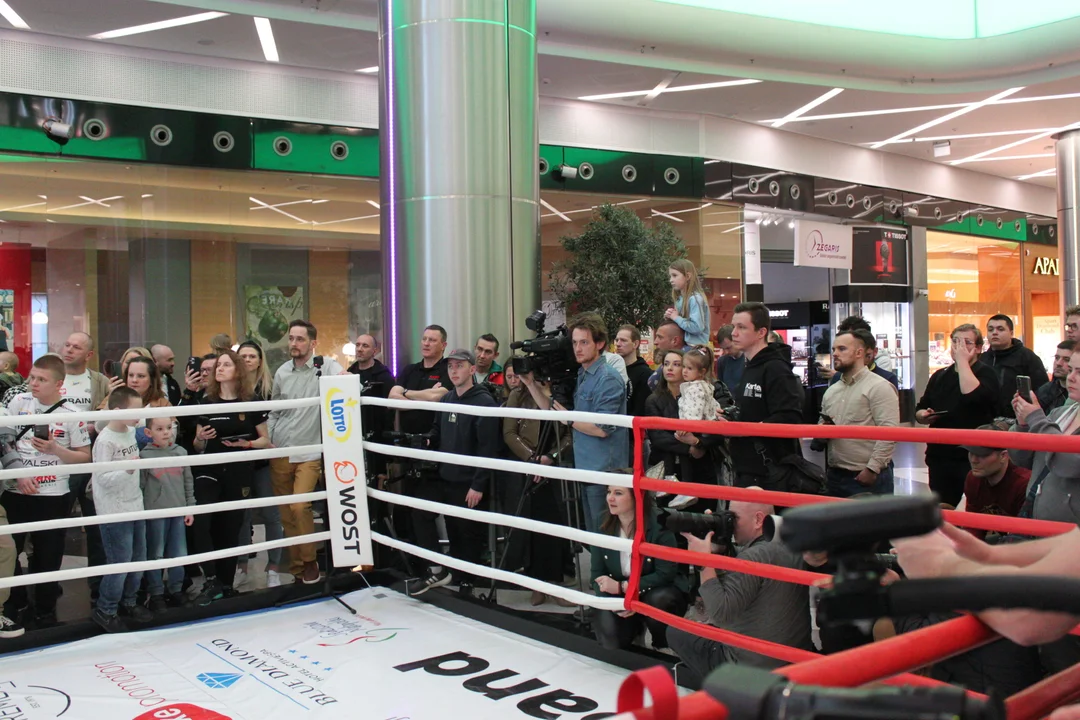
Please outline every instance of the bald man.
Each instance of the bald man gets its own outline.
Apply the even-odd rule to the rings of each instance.
[[[19,359],[15,353],[8,351],[2,351],[0,354],[0,394],[13,386],[21,385],[25,379],[18,373]]]
[[[163,391],[172,405],[178,405],[182,395],[182,391],[178,383],[173,377],[175,366],[175,355],[171,348],[163,344],[156,344],[151,347],[151,355],[160,373]]]
[[[702,568],[700,592],[705,608],[705,621],[712,625],[763,640],[808,650],[812,649],[808,590],[806,586],[770,580],[746,574]],[[680,683],[695,687],[719,664],[733,662],[771,669],[781,666],[781,661],[732,647],[669,627],[667,635],[668,644],[684,663],[686,672],[680,672]],[[774,512],[768,504],[731,501],[730,510],[735,516],[734,541],[741,548],[735,556],[739,559],[797,569],[808,569],[801,556],[789,550],[779,541],[766,541],[762,534],[765,519]],[[712,553],[713,533],[700,538],[684,533],[690,552]]]
[[[396,383],[391,371],[376,358],[381,349],[378,339],[370,334],[362,334],[357,337],[355,344],[355,353],[356,361],[348,367],[348,373],[360,375],[364,396],[386,398]],[[391,421],[385,408],[367,405],[361,407],[361,421],[365,434],[371,433],[376,442],[384,442],[383,432],[393,429]],[[386,470],[386,456],[372,453],[368,459],[374,472],[377,476],[385,478]]]

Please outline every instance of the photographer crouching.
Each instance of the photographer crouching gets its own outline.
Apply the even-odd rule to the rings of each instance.
[[[742,573],[726,572],[706,567],[700,569],[700,594],[704,604],[706,622],[719,628],[767,641],[803,649],[812,649],[809,609],[809,589],[805,586],[782,582]],[[738,559],[796,569],[805,569],[802,557],[779,542],[766,540],[763,534],[764,522],[775,511],[771,505],[734,501],[729,504],[729,538],[716,537],[714,530],[701,537],[682,531],[690,551],[709,554],[722,552],[734,543]],[[738,663],[770,669],[782,666],[783,662],[752,652],[736,648],[670,627],[667,632],[668,643],[684,664],[687,672],[680,675],[680,684],[697,687],[714,668],[723,663]],[[666,525],[673,527],[670,515]]]

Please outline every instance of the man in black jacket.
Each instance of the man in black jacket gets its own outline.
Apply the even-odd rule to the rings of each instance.
[[[347,372],[359,375],[362,386],[362,394],[367,397],[387,398],[395,383],[394,377],[388,368],[375,357],[380,349],[379,341],[372,335],[364,334],[356,338],[355,349],[356,361],[348,367]],[[365,404],[361,409],[361,422],[364,434],[371,437],[376,442],[385,442],[384,431],[392,429],[387,417],[389,411],[385,408]],[[386,467],[386,456],[371,452],[367,457],[373,472],[381,479],[385,479]]]
[[[1008,417],[1015,417],[1011,402],[1017,390],[1017,376],[1029,376],[1032,390],[1036,391],[1048,382],[1048,375],[1043,362],[1035,353],[1013,337],[1014,323],[1008,315],[998,314],[990,318],[987,323],[987,338],[990,348],[983,360],[996,374],[1001,391],[999,397],[999,413]]]
[[[937,371],[930,377],[923,396],[917,405],[916,422],[936,428],[973,429],[993,422],[999,410],[1001,391],[997,376],[989,366],[979,360],[983,339],[978,327],[965,323],[952,331],[950,352],[955,363]],[[962,497],[965,479],[971,467],[965,450],[955,445],[928,443],[926,455],[930,489],[938,494],[942,501],[955,507]]]
[[[1052,372],[1052,380],[1040,388],[1036,394],[1036,399],[1047,416],[1053,410],[1064,405],[1068,400],[1067,380],[1070,370],[1069,365],[1076,341],[1067,339],[1057,345]]]
[[[735,348],[743,353],[746,363],[739,385],[734,390],[734,399],[739,411],[739,421],[790,424],[799,424],[802,420],[803,389],[800,380],[793,374],[790,364],[776,347],[767,343],[770,327],[769,310],[763,303],[749,302],[737,305],[734,311],[732,341]],[[763,456],[776,459],[799,451],[797,440],[746,437],[731,439],[730,450],[734,468],[736,486],[743,487],[755,485],[768,490],[785,490],[770,483]]]
[[[501,450],[501,425],[498,417],[485,417],[447,411],[440,412],[432,429],[430,448],[463,456],[498,458]],[[438,477],[424,481],[421,495],[423,499],[461,507],[476,508],[491,494],[493,471],[469,465],[445,463],[440,463]],[[442,403],[497,408],[495,400],[485,388],[474,383],[475,357],[466,349],[457,349],[448,356],[448,374],[454,388],[442,399]],[[486,526],[478,522],[444,515],[451,556],[477,564],[481,562],[486,536]],[[418,544],[427,549],[439,552],[435,513],[414,513],[414,523]],[[452,578],[448,569],[433,566],[414,594],[421,594],[429,589],[449,584]],[[472,591],[468,573],[461,573],[461,593],[466,594]]]

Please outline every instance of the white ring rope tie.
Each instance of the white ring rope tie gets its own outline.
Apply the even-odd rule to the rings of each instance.
[[[313,543],[329,540],[330,530],[316,533],[218,550],[200,554],[164,559],[111,564],[38,573],[23,573],[17,576],[0,578],[0,589],[24,585],[35,585],[40,583],[64,581],[90,577],[136,572],[144,572],[194,564],[266,550],[288,547],[295,544]]]
[[[417,449],[364,441],[363,448],[368,451],[391,456],[488,469],[505,471],[529,475],[537,475],[550,478],[603,485],[610,485],[628,488],[633,488],[633,476],[628,474],[564,468],[520,461],[460,455],[438,451]]]
[[[326,490],[309,493],[239,500],[197,505],[99,515],[61,518],[60,519],[0,525],[0,536],[40,531],[62,529],[129,521],[158,519],[191,515],[211,514],[217,512],[312,502],[326,499],[327,495]]]
[[[256,401],[240,403],[232,403],[197,404],[120,410],[101,410],[30,415],[0,415],[0,427],[19,427],[28,425],[61,424],[76,422],[92,423],[116,420],[133,420],[166,417],[179,417],[207,415],[222,413],[232,414],[251,412],[267,412],[317,407],[322,400],[318,397],[311,397],[288,400]]]
[[[447,567],[490,579],[495,579],[569,601],[577,605],[583,605],[602,610],[621,611],[625,610],[623,598],[601,597],[532,578],[516,573],[475,564],[394,539],[377,532],[372,532],[372,539],[381,544],[423,559],[433,564]]]
[[[628,428],[633,428],[633,416],[624,415],[571,411],[547,410],[501,407],[487,407],[436,402],[405,400],[393,400],[361,395],[360,400],[361,405],[379,406],[400,410],[423,410],[439,412],[451,412],[484,417],[527,419],[546,421],[586,422],[595,424]]]
[[[67,475],[89,474],[122,470],[136,470],[158,468],[191,467],[220,465],[265,459],[270,459],[307,454],[322,454],[323,444],[310,445],[254,450],[246,450],[217,453],[133,460],[40,466],[30,466],[0,471],[0,481],[28,477],[35,477],[47,473]]]
[[[563,539],[574,540],[583,544],[603,547],[620,552],[630,552],[633,544],[632,539],[584,531],[569,527],[496,512],[478,510],[431,501],[368,488],[367,493],[369,497],[391,503],[429,512],[483,522],[490,525],[505,526],[527,531],[537,532]]]

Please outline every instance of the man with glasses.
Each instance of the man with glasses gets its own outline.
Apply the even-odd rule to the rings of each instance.
[[[1066,307],[1065,314],[1065,339],[1075,342],[1080,342],[1080,305]]]
[[[994,420],[999,403],[1001,387],[994,371],[979,360],[983,339],[981,331],[974,325],[964,324],[952,331],[950,353],[955,363],[934,373],[929,380],[924,394],[917,406],[916,421],[934,428],[975,429]],[[971,469],[965,449],[952,445],[928,443],[926,454],[930,489],[938,494],[942,501],[955,507],[962,497],[966,476]]]

